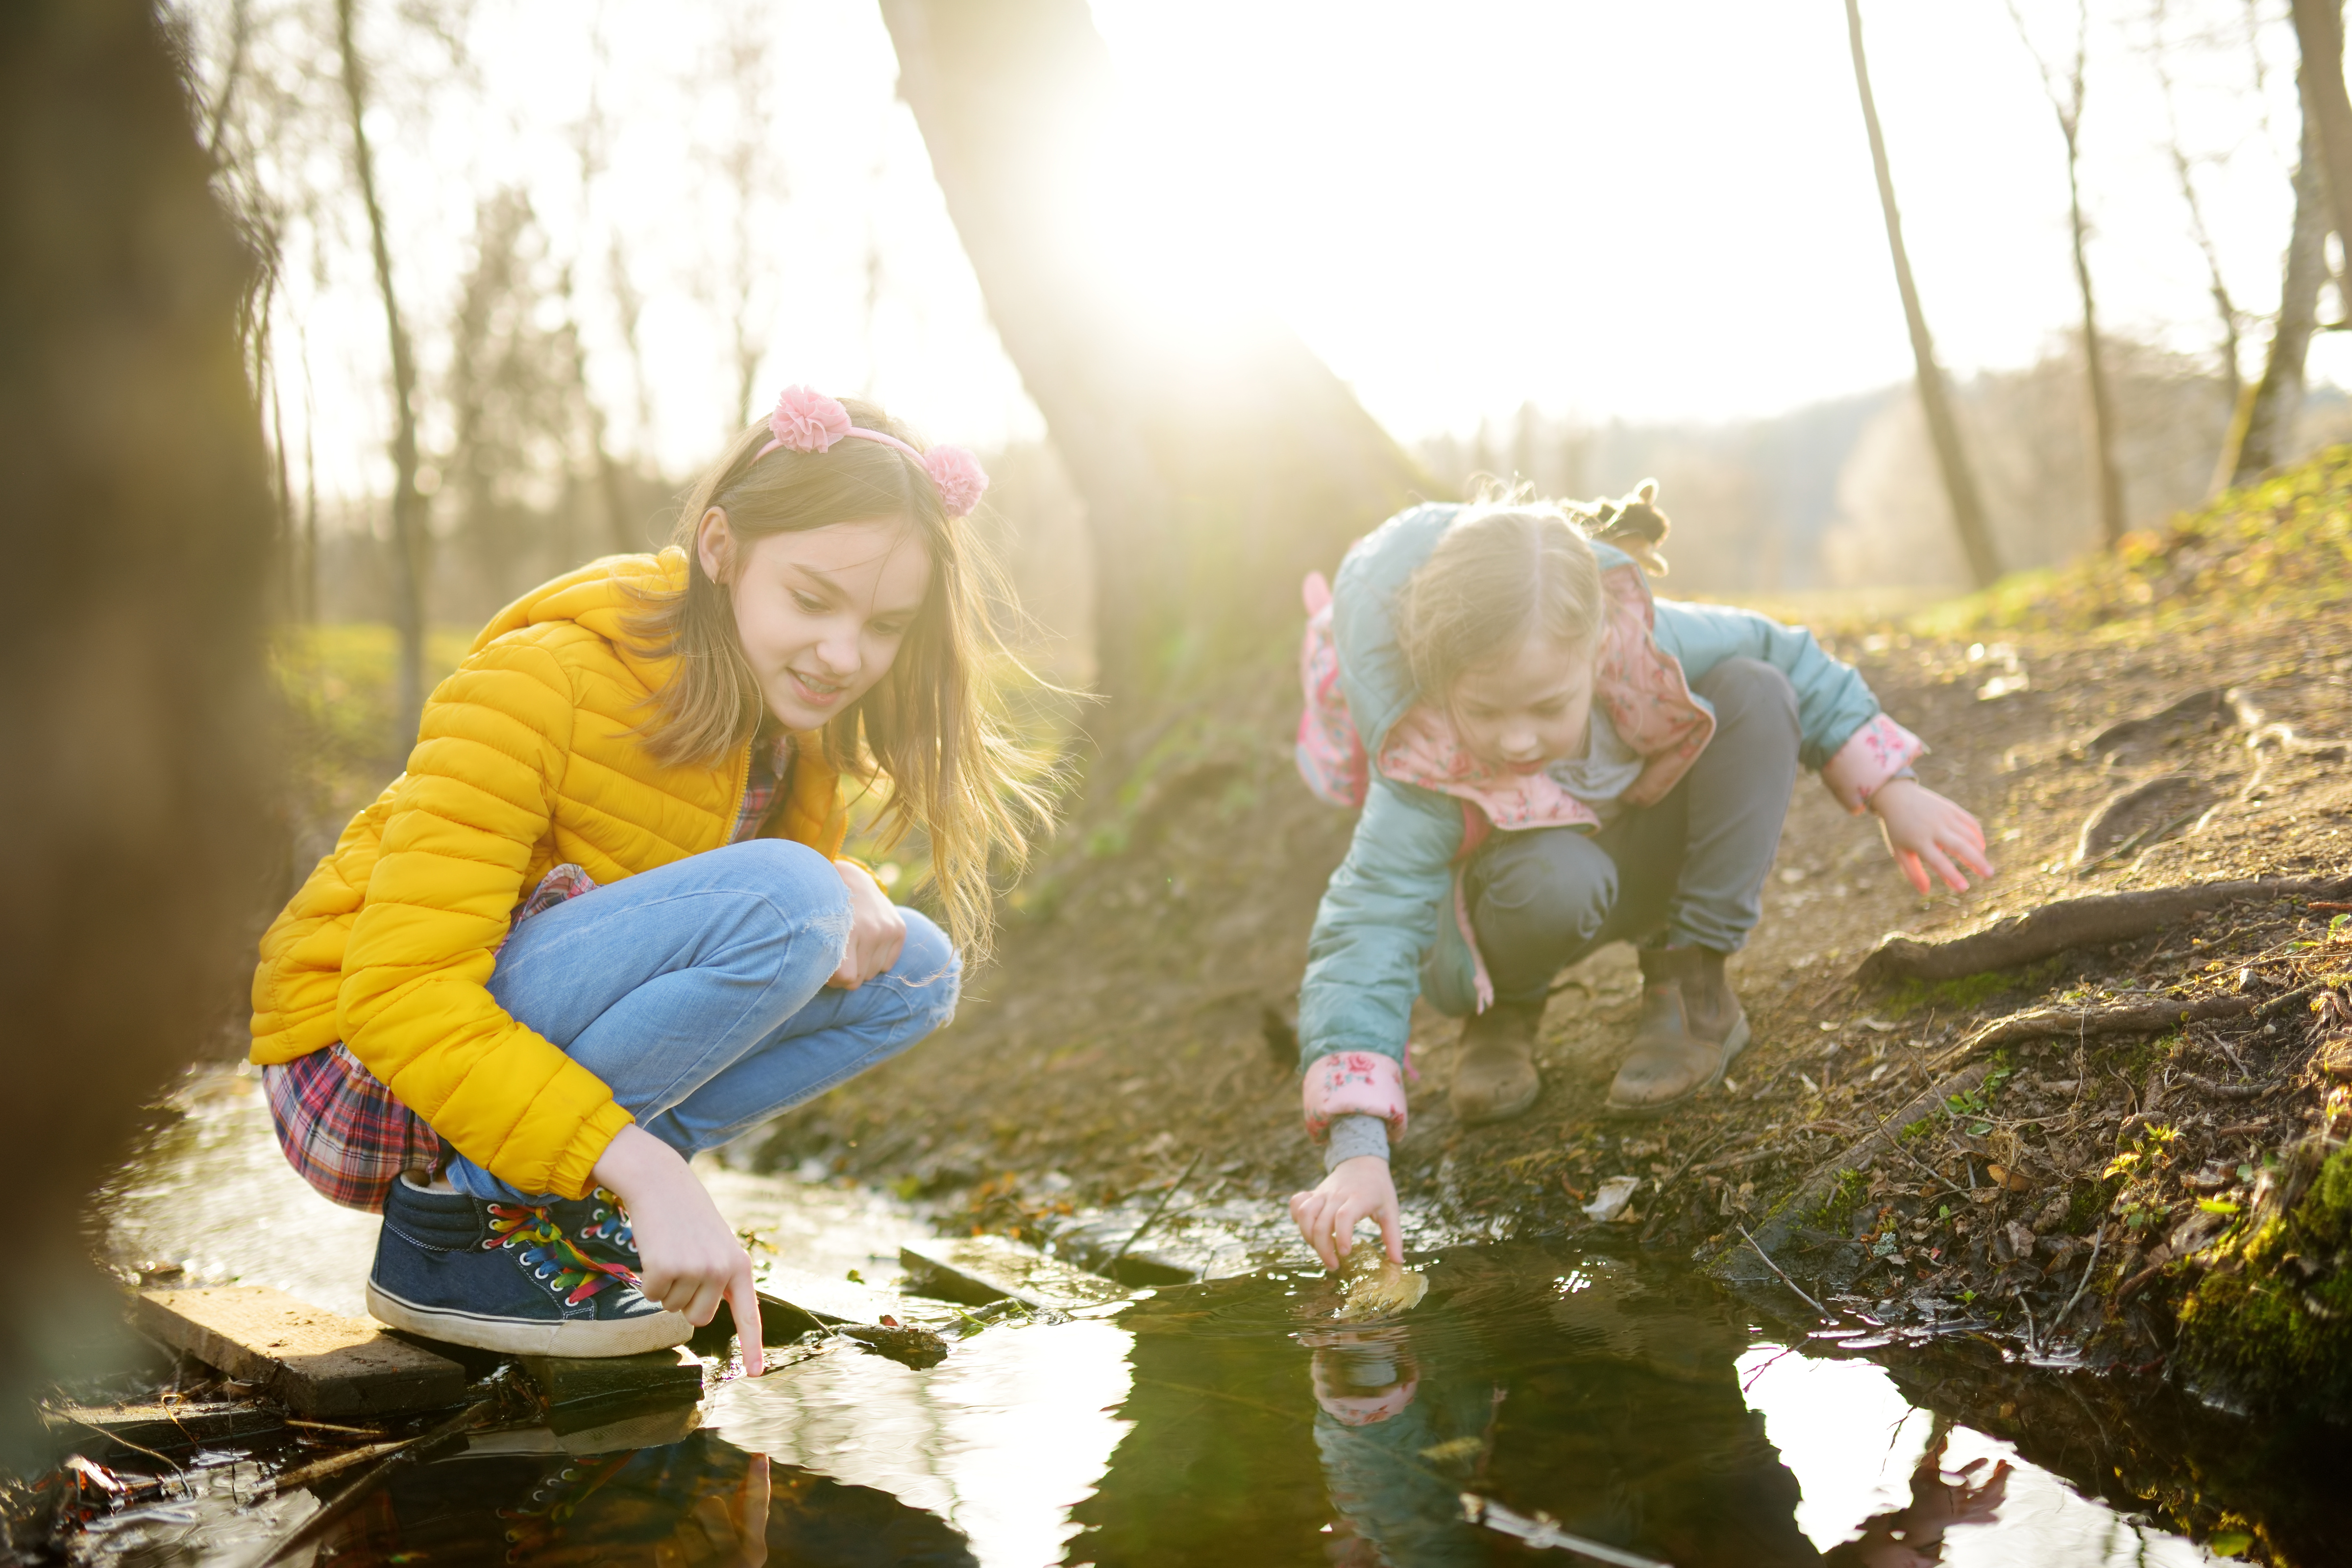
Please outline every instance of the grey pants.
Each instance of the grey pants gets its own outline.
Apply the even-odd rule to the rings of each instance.
[[[1471,861],[1465,883],[1473,924],[1500,1002],[1538,1003],[1559,971],[1613,941],[1650,942],[1663,931],[1668,942],[1728,952],[1738,949],[1761,917],[1761,889],[1777,847],[1798,773],[1801,735],[1796,695],[1785,674],[1761,660],[1725,659],[1692,685],[1713,706],[1718,725],[1707,747],[1673,790],[1654,806],[1624,810],[1596,834],[1566,827],[1496,833]]]

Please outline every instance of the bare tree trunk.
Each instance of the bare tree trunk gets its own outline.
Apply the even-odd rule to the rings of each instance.
[[[1297,614],[1297,582],[1307,568],[1330,567],[1348,542],[1433,483],[1301,342],[1276,324],[1241,317],[1189,334],[1161,326],[1143,289],[1088,246],[1091,197],[1085,163],[1118,84],[1085,0],[880,0],[901,68],[898,90],[912,110],[996,327],[1086,503],[1095,557],[1097,664],[1115,726],[1153,686],[1251,655]]]
[[[2344,37],[2340,0],[2292,0],[2292,13],[2305,68],[2302,79],[2306,116],[2316,119],[2321,165],[2329,199],[2331,226],[2352,246],[2352,98],[2348,98],[2343,67]]]
[[[2116,456],[2116,421],[2096,319],[2095,299],[2086,250],[2086,230],[2079,190],[2079,133],[2086,90],[2088,13],[2087,0],[2077,0],[2074,61],[2063,89],[2033,43],[2016,0],[2009,0],[2009,11],[2019,37],[2036,64],[2064,142],[2069,189],[2072,256],[2083,308],[2083,336],[2086,374],[2088,437],[2103,541],[2111,547],[2124,535],[2126,519],[2123,485]]]
[[[419,453],[415,404],[415,371],[410,340],[397,302],[383,214],[376,189],[371,145],[365,131],[366,82],[355,39],[356,0],[337,0],[336,13],[341,78],[352,136],[355,169],[368,221],[374,270],[384,313],[390,353],[395,420],[393,451],[395,473],[392,504],[394,605],[394,619],[399,643],[394,744],[403,756],[416,740],[424,698],[424,603],[425,499],[416,487]]]
[[[2097,326],[2095,292],[2085,248],[2086,235],[2079,195],[2077,137],[2071,128],[2066,137],[2073,260],[2082,301],[2089,420],[2103,541],[2111,547],[2124,536],[2126,521],[2123,485],[2116,453],[2116,419]]]
[[[2166,7],[2163,0],[2158,0],[2151,14],[2150,61],[2158,79],[2166,111],[2169,161],[2190,222],[2191,234],[2208,267],[2210,292],[2217,312],[2221,332],[2216,357],[2230,405],[2234,411],[2244,398],[2243,377],[2240,363],[2242,345],[2240,313],[2227,286],[2215,241],[2207,224],[2194,178],[2194,166],[2184,144],[2178,118],[2176,87],[2165,57],[2164,26]]]
[[[1945,375],[1937,361],[1908,258],[1885,142],[1868,72],[1858,0],[1846,0],[1851,53],[1895,269],[1914,354],[1918,395],[1945,486],[1954,526],[1976,586],[1988,587],[2001,575],[1997,552],[1951,405]]]
[[[2233,421],[2220,475],[2231,487],[2248,484],[2288,458],[2294,423],[2304,397],[2306,352],[2316,327],[2318,297],[2326,275],[2326,194],[2306,68],[2303,73],[2305,107],[2292,233],[2284,264],[2280,306],[2263,374]]]

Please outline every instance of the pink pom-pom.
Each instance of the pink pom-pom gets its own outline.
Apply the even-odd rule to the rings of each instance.
[[[937,488],[950,517],[964,517],[973,510],[989,486],[989,479],[975,456],[964,448],[951,446],[936,446],[924,455],[923,463]]]
[[[824,452],[851,430],[851,417],[839,401],[802,384],[785,389],[769,422],[773,439],[772,446],[797,451]]]

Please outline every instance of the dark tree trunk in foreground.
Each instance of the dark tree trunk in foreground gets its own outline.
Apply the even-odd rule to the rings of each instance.
[[[375,184],[373,152],[364,126],[368,85],[355,39],[357,0],[337,0],[336,16],[341,80],[352,139],[355,173],[367,219],[374,269],[389,341],[394,424],[393,452],[395,471],[392,505],[394,574],[394,619],[399,643],[394,742],[395,752],[404,757],[415,742],[424,698],[425,501],[416,486],[419,455],[415,405],[416,374],[411,343],[396,298],[384,216]]]
[[[1999,558],[1950,402],[1947,380],[1937,360],[1907,255],[1885,142],[1868,72],[1858,0],[1846,0],[1851,53],[1895,269],[1915,358],[1918,395],[1945,487],[1955,529],[1975,584],[1982,589],[2000,576]]]
[[[1097,648],[1102,689],[1117,701],[1110,724],[1133,723],[1134,699],[1171,677],[1221,663],[1297,615],[1297,584],[1307,570],[1332,566],[1346,544],[1431,482],[1295,335],[1269,321],[1233,318],[1182,334],[1152,319],[1151,300],[1087,238],[1092,194],[1087,163],[1117,83],[1085,0],[881,0],[900,65],[899,94],[911,107],[997,329],[1087,505],[1097,564]]]
[[[86,1272],[83,1203],[122,1157],[140,1109],[239,1016],[257,919],[270,897],[263,802],[268,762],[260,623],[273,567],[274,505],[258,417],[244,373],[236,324],[250,263],[213,200],[188,102],[156,16],[135,0],[19,0],[0,11],[0,536],[25,584],[0,620],[0,732],[7,737],[0,801],[9,847],[0,889],[0,1134],[10,1170],[9,1289],[0,1298],[0,1467],[16,1474],[36,1443],[28,1386],[81,1336],[119,1322],[119,1294]]]
[[[2292,233],[2284,262],[2281,302],[2262,376],[2233,424],[2221,468],[2226,485],[2246,485],[2286,459],[2304,394],[2307,348],[2316,327],[2318,298],[2326,272],[2327,201],[2306,68],[2302,72],[2304,112]]]

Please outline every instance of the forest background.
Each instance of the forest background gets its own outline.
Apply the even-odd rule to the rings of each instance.
[[[790,381],[878,397],[940,438],[981,447],[996,482],[982,521],[1010,563],[1040,671],[1074,689],[1097,681],[1106,528],[1070,468],[941,184],[891,31],[926,8],[841,3],[676,9],[604,1],[562,15],[518,0],[181,0],[171,7],[220,189],[266,263],[247,311],[249,365],[271,441],[282,520],[279,662],[308,755],[289,870],[399,763],[419,695],[498,604],[583,559],[658,542],[691,470]],[[1612,495],[1654,476],[1675,522],[1672,593],[1767,601],[1793,614],[1856,597],[1898,607],[1969,585],[1896,300],[1842,15],[1706,5],[1621,16],[1595,8],[1476,4],[1433,22],[1407,5],[1168,7],[1101,0],[1074,10],[1118,88],[1064,111],[1088,132],[1062,170],[1065,233],[1023,237],[1118,282],[1123,321],[1215,384],[1254,335],[1302,342],[1404,449],[1381,479],[1395,493],[1455,493],[1480,472],[1525,478],[1546,494]],[[2154,527],[2226,481],[2231,424],[2276,336],[2302,156],[2294,29],[2284,0],[2034,1],[1868,13],[1873,69],[1912,256],[2001,568],[2051,567],[2100,542],[2104,439],[2127,528]],[[2273,461],[2352,434],[2342,247],[2327,237],[2307,379]],[[2088,412],[2083,321],[2095,279],[2111,414],[2103,437]],[[2080,141],[2061,133],[2070,68]],[[1117,730],[1118,701],[1086,721]]]

